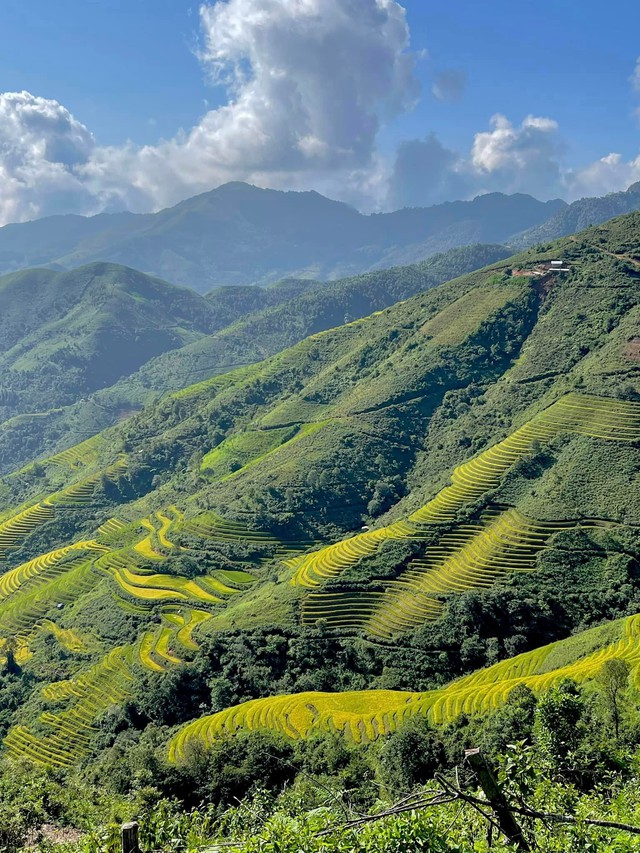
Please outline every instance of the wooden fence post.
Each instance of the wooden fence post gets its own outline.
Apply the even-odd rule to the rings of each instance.
[[[530,851],[530,847],[524,836],[521,828],[515,819],[489,765],[479,749],[465,750],[465,757],[475,772],[479,783],[489,803],[492,807],[501,830],[511,843],[515,843],[520,851]]]
[[[138,837],[138,832],[139,826],[137,822],[130,822],[122,825],[121,831],[122,845],[122,849],[123,853],[140,853]]]

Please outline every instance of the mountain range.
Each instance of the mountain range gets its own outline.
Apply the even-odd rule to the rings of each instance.
[[[205,297],[118,264],[96,262],[63,273],[44,269],[27,270],[0,277],[0,311],[5,319],[0,335],[0,472],[63,448],[106,427],[160,395],[233,368],[254,363],[310,335],[360,318],[459,275],[506,257],[508,253],[503,247],[479,245],[452,250],[419,263],[326,283],[307,279],[288,279],[267,287],[235,286],[216,288]]]
[[[219,285],[268,284],[286,278],[336,279],[376,269],[413,263],[448,249],[475,243],[500,243],[520,248],[557,238],[640,207],[640,188],[636,183],[625,192],[580,200],[568,205],[559,199],[542,203],[527,195],[486,194],[469,201],[449,202],[426,208],[409,208],[390,213],[363,215],[350,206],[326,198],[315,192],[284,192],[233,182],[154,214],[100,214],[94,217],[58,216],[0,227],[0,273],[36,266],[65,270],[97,261],[122,264],[204,293]]]
[[[565,205],[560,200],[542,203],[526,195],[507,196],[499,193],[481,196],[470,202],[452,202],[429,208],[406,209],[392,213],[365,216],[346,204],[327,199],[316,192],[280,192],[236,182],[224,185],[155,214],[103,214],[90,218],[64,215],[0,228],[0,272],[42,265],[64,270],[96,261],[108,261],[124,265],[204,293],[219,285],[272,283],[286,277],[336,279],[374,269],[415,262],[447,249],[473,243],[501,243],[516,232],[541,224]]]
[[[139,817],[144,849],[200,849],[221,836],[239,849],[322,850],[331,822],[340,821],[338,851],[351,853],[355,837],[341,826],[346,814],[361,816],[395,794],[413,814],[417,784],[445,785],[445,809],[437,830],[423,814],[408,826],[385,823],[364,850],[428,849],[471,849],[484,832],[481,819],[461,812],[456,794],[465,748],[497,766],[504,796],[574,820],[572,814],[605,814],[597,830],[583,827],[540,850],[578,849],[589,832],[636,830],[637,695],[640,663],[640,215],[640,188],[568,205],[500,194],[433,208],[367,217],[315,194],[284,194],[233,184],[149,217],[57,218],[1,229],[7,266],[29,256],[56,260],[0,276],[0,798],[0,847],[16,851],[63,824],[86,835],[64,848],[92,853],[120,848],[120,821]],[[534,247],[514,251],[495,242],[456,246],[475,235]],[[149,268],[172,269],[194,288],[168,282]],[[573,234],[575,224],[616,216]]]

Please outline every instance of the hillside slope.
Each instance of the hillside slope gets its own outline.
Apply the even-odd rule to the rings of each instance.
[[[444,683],[606,621],[631,616],[640,611],[640,449],[640,387],[636,347],[640,300],[640,215],[634,214],[560,242],[545,254],[534,250],[449,282],[361,320],[311,336],[263,362],[226,373],[166,397],[105,434],[1,480],[0,528],[0,624],[7,660],[29,675],[16,708],[5,720],[8,755],[62,767],[95,760],[106,743],[115,748],[151,724],[157,743],[175,726],[205,715],[196,735],[206,745],[219,728],[206,717],[249,699],[332,691],[333,697],[286,698],[233,710],[224,717],[224,729],[235,730],[251,710],[252,725],[302,734],[312,724],[351,728],[355,739],[383,732],[406,703],[421,713],[451,702],[480,711],[490,683],[499,677],[506,693],[513,678],[556,671],[582,657],[548,650],[439,693]],[[602,648],[617,640],[636,653],[636,628],[612,628]],[[569,272],[547,273],[544,263],[560,255]],[[584,656],[586,675],[598,665]]]
[[[4,352],[0,354],[3,376],[0,394],[0,474],[38,456],[64,449],[108,426],[160,394],[179,389],[208,376],[256,362],[314,333],[356,319],[456,276],[506,257],[507,251],[498,246],[472,246],[454,250],[411,267],[393,269],[331,283],[287,279],[269,287],[243,286],[217,288],[205,298],[116,265],[92,265],[59,275],[47,270],[26,271],[0,278],[0,309],[5,309]]]
[[[0,312],[4,319],[0,333],[0,423],[24,414],[39,416],[63,406],[67,406],[136,372],[143,364],[163,353],[191,344],[232,323],[258,307],[275,306],[303,292],[312,281],[289,282],[266,292],[256,287],[214,291],[205,299],[192,291],[146,275],[130,268],[110,263],[93,263],[67,272],[56,272],[46,269],[29,269],[0,277]],[[38,448],[31,446],[30,453],[37,454]]]
[[[233,182],[154,214],[100,216],[78,222],[79,217],[58,217],[0,228],[0,272],[44,263],[66,269],[95,261],[109,261],[127,265],[205,293],[216,285],[271,283],[286,277],[326,279],[356,274],[376,267],[412,263],[437,252],[472,243],[499,243],[512,234],[541,223],[565,205],[559,201],[542,203],[529,196],[489,194],[468,202],[452,202],[428,208],[407,209],[393,213],[365,216],[345,204],[329,200],[314,192],[281,192]]]
[[[0,340],[1,396],[4,416],[67,404],[134,371],[152,357],[193,340],[215,328],[215,315],[209,303],[189,290],[177,287],[125,267],[95,263],[64,274],[44,269],[26,270],[0,278],[0,308],[3,318]]]
[[[560,209],[548,220],[532,227],[510,238],[506,241],[514,250],[557,239],[606,221],[616,216],[632,212],[640,209],[640,182],[636,182],[625,191],[610,193],[602,197],[589,197],[580,199]]]
[[[256,699],[189,723],[172,738],[169,744],[169,760],[174,763],[183,762],[189,750],[221,740],[242,730],[272,730],[294,739],[309,737],[315,731],[340,731],[357,743],[371,741],[395,731],[414,716],[421,716],[436,724],[452,722],[461,715],[487,714],[504,705],[510,693],[517,687],[526,687],[538,694],[569,679],[581,684],[596,677],[605,662],[615,659],[627,663],[634,683],[640,672],[640,616],[634,615],[581,633],[575,636],[502,661],[486,669],[475,672],[442,688],[421,693],[387,690],[334,693],[309,692]]]

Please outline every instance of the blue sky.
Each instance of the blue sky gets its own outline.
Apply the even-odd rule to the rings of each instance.
[[[611,0],[604,6],[591,0],[491,0],[490,4],[470,0],[400,0],[391,6],[404,9],[415,63],[412,74],[422,93],[413,108],[379,109],[375,148],[352,158],[349,168],[370,171],[347,191],[347,199],[366,207],[369,192],[372,206],[384,204],[383,182],[391,180],[396,149],[405,140],[420,140],[433,132],[447,155],[448,168],[465,180],[442,178],[440,195],[500,189],[535,191],[540,175],[539,152],[532,155],[537,165],[517,180],[511,172],[514,160],[487,169],[488,157],[470,166],[474,135],[489,131],[489,118],[499,112],[517,129],[528,114],[554,121],[559,127],[542,129],[543,145],[553,147],[554,165],[544,165],[543,194],[576,195],[593,185],[594,193],[620,187],[634,172],[640,146],[640,92],[630,82],[640,51],[640,6],[631,0]],[[159,140],[172,140],[181,129],[188,135],[206,113],[227,104],[230,92],[210,81],[212,61],[195,55],[207,33],[217,31],[220,21],[209,20],[209,32],[203,25],[199,4],[183,0],[86,0],[3,0],[0,16],[0,93],[27,91],[39,99],[56,101],[87,129],[97,146],[157,146]],[[70,182],[63,195],[79,207],[120,206],[156,207],[166,199],[153,199],[154,178],[135,179],[142,166],[128,164],[128,179],[135,189],[97,186],[95,164],[87,170],[79,160],[70,166],[74,180],[81,175],[82,191],[73,195]],[[221,157],[222,166],[209,172],[212,185],[218,176],[251,179],[259,183],[300,188],[314,185],[331,195],[331,168],[292,168],[289,180],[284,157],[271,172],[257,161],[252,168],[229,164],[229,155]],[[312,0],[331,15],[341,6],[361,13],[392,0]],[[455,99],[437,100],[431,88],[442,72],[452,73],[463,88]],[[219,6],[237,7],[236,23],[277,0],[221,0]],[[621,163],[594,178],[586,169],[613,151],[621,154]],[[201,186],[192,176],[184,178],[185,166],[172,166],[170,175],[182,174],[173,191],[177,197]],[[56,210],[55,192],[51,190],[43,207],[32,190],[28,195],[27,214]],[[274,30],[279,41],[290,30],[293,46],[297,30],[286,22]],[[335,187],[344,186],[344,163],[334,163]],[[20,204],[5,205],[10,217],[24,218]],[[278,0],[282,7],[295,7],[302,0]],[[424,203],[442,200],[438,195],[426,193]],[[397,94],[395,89],[380,96],[390,102]],[[207,148],[202,159],[215,158],[215,150]],[[348,36],[363,41],[362,31]],[[523,145],[516,129],[514,145]],[[296,66],[287,69],[295,79]]]

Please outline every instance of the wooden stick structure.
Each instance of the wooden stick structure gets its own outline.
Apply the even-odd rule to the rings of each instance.
[[[122,853],[140,853],[139,840],[138,834],[139,826],[137,822],[130,822],[122,825],[121,831],[122,849]]]
[[[475,773],[479,783],[495,815],[497,823],[501,831],[508,839],[512,843],[517,845],[518,850],[527,851],[531,849],[525,837],[521,828],[515,819],[504,795],[497,782],[493,773],[480,749],[465,750],[465,757]]]

